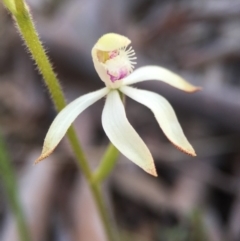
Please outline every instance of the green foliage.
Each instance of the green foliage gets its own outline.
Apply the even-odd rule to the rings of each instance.
[[[183,223],[173,227],[163,227],[158,230],[158,235],[156,240],[159,241],[209,241],[205,227],[203,223],[201,212],[200,210],[194,210],[190,215],[188,219]]]
[[[1,136],[0,137],[0,177],[2,180],[7,194],[10,207],[11,208],[16,219],[18,229],[20,238],[21,241],[30,241],[29,233],[27,227],[26,223],[21,204],[19,199],[18,190],[17,179],[12,165]]]

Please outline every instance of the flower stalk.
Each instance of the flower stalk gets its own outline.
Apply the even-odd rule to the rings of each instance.
[[[95,172],[92,177],[92,183],[101,183],[111,172],[116,163],[119,153],[116,147],[110,143],[101,161],[99,166]]]
[[[17,13],[24,13],[26,10],[26,6],[23,0],[14,0],[16,8]]]
[[[39,70],[42,75],[55,107],[58,112],[62,110],[66,105],[66,101],[59,82],[54,72],[51,64],[47,56],[43,46],[39,38],[36,30],[30,13],[27,4],[22,0],[4,0],[4,3],[7,9],[12,13],[20,34],[21,35]],[[99,182],[92,182],[92,178],[93,174],[91,170],[84,152],[83,151],[75,131],[73,127],[70,127],[67,133],[67,136],[69,141],[77,160],[77,162],[83,173],[89,185],[91,191],[95,200],[96,205],[98,209],[100,217],[106,233],[107,238],[109,241],[113,241],[115,240],[108,215],[106,210],[107,210],[101,191]],[[112,150],[107,150],[108,156],[115,156],[115,154],[110,155]],[[26,241],[29,239],[24,239]]]

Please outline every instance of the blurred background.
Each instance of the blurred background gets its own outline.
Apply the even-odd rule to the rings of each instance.
[[[161,65],[179,74],[192,83],[204,87],[200,93],[187,94],[159,82],[140,83],[138,87],[154,91],[166,97],[172,105],[187,137],[197,152],[197,157],[192,158],[175,149],[163,134],[151,112],[147,108],[127,98],[127,116],[134,127],[149,147],[154,157],[159,178],[151,177],[121,155],[113,172],[104,185],[104,191],[110,214],[120,231],[120,241],[240,241],[240,235],[240,0],[64,0],[28,0],[37,28],[60,80],[68,102],[83,94],[97,89],[103,86],[94,69],[91,58],[91,49],[99,37],[108,32],[120,33],[130,38],[138,59],[138,67],[149,64]],[[77,166],[66,139],[48,159],[33,167],[33,162],[40,153],[44,137],[56,114],[41,77],[18,34],[11,17],[0,3],[0,129],[17,176],[20,196],[33,241],[105,241],[104,234],[89,190]],[[92,169],[97,166],[108,142],[101,125],[101,114],[104,100],[101,100],[82,113],[75,123],[76,130],[91,162]],[[2,180],[0,177],[0,241],[19,241],[14,219]]]

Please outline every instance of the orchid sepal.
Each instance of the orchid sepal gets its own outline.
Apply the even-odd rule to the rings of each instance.
[[[48,131],[44,141],[43,148],[42,152],[40,156],[35,162],[35,164],[36,164],[47,157],[51,154],[62,139],[70,126],[77,117],[81,113],[87,108],[103,97],[106,96],[109,91],[109,90],[106,86],[105,88],[89,93],[77,98],[69,104],[61,111],[59,113],[54,120],[51,125]]]
[[[118,92],[117,90],[112,90],[107,96],[106,102],[103,110],[102,117],[102,122],[103,128],[106,134],[115,147],[129,159],[148,173],[154,176],[157,176],[156,170],[152,156],[149,150],[141,138],[134,129],[127,119],[124,107]]]
[[[187,92],[193,93],[198,91],[202,89],[201,87],[195,86],[191,84],[182,78],[182,77],[167,69],[159,66],[150,66],[152,65],[148,66],[141,67],[137,69],[130,75],[125,78],[124,79],[122,85],[129,85],[145,81],[153,80],[160,81],[164,82],[176,88],[184,91]]]
[[[193,148],[185,136],[174,111],[172,107],[166,99],[158,94],[150,91],[142,90],[127,86],[122,86],[119,90],[127,96],[149,108],[153,113],[160,127],[164,133],[171,143],[175,145],[178,149],[192,156],[197,156]]]

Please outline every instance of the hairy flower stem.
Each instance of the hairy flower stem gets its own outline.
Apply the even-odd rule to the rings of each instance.
[[[23,0],[15,0],[16,12],[9,9],[13,15],[20,33],[25,43],[37,65],[38,68],[44,79],[45,83],[52,98],[54,105],[58,112],[64,108],[66,104],[65,98],[58,80],[53,70],[50,62],[45,52],[41,42],[39,38],[32,20],[28,7]],[[102,196],[99,186],[100,183],[92,183],[92,173],[89,165],[85,155],[77,138],[76,132],[72,126],[67,134],[70,144],[76,156],[77,162],[83,173],[86,178],[96,203],[100,216],[101,220],[106,232],[106,235],[109,241],[115,241],[109,218],[107,213],[107,209]],[[5,5],[8,9],[9,4],[5,3],[12,0],[4,0]]]

